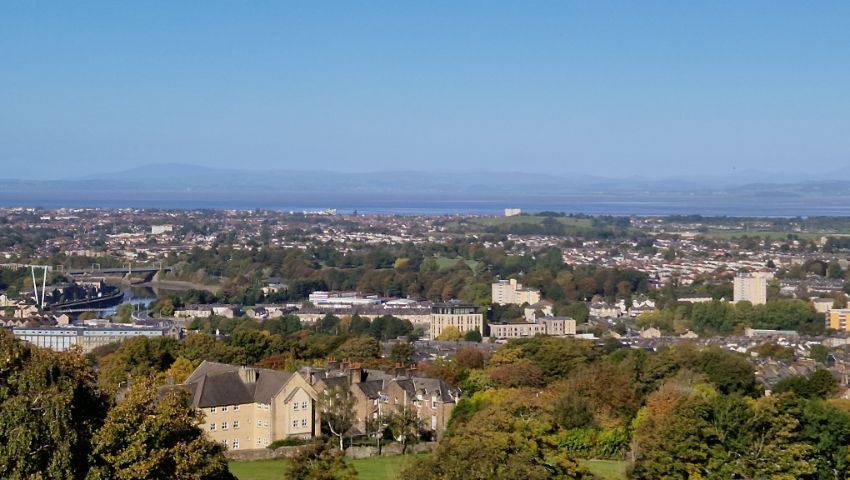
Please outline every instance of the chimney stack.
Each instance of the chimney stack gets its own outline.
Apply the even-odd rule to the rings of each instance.
[[[351,363],[349,369],[349,380],[351,385],[356,384],[362,382],[362,376],[363,372],[360,363]]]

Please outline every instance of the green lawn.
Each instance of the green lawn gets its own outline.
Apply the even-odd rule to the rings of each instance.
[[[453,267],[459,263],[463,259],[457,258],[452,258],[437,256],[435,259],[437,263],[438,268],[441,270],[449,269]],[[482,262],[474,260],[463,260],[472,271],[477,274],[482,266]]]
[[[358,479],[363,480],[394,480],[400,477],[400,472],[406,462],[413,459],[414,455],[400,456],[375,457],[364,459],[353,460],[352,463],[358,472]],[[283,480],[284,474],[285,460],[263,460],[250,462],[230,462],[230,471],[240,480]]]
[[[579,460],[579,463],[586,468],[592,473],[603,480],[626,480],[626,471],[628,467],[628,462],[623,461],[603,460]]]

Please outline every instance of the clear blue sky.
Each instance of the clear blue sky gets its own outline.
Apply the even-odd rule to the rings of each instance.
[[[850,1],[621,1],[386,1],[294,2],[214,1],[58,2],[9,0],[0,6],[0,177],[68,177],[99,169],[119,170],[149,163],[180,163],[247,168],[354,170],[489,170],[595,174],[613,176],[739,172],[750,168],[770,171],[845,170],[850,164]]]

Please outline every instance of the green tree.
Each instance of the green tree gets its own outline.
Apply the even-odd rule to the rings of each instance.
[[[171,365],[175,358],[176,340],[169,337],[135,337],[123,341],[115,352],[105,357],[101,362],[99,373],[99,382],[104,389],[115,392],[121,384],[133,378],[152,376],[165,371]]]
[[[159,305],[156,313],[162,316],[166,317],[170,317],[174,315],[175,307],[171,299],[166,297]]]
[[[415,353],[415,348],[410,342],[397,342],[391,347],[390,358],[393,362],[406,366],[410,364]]]
[[[354,424],[355,418],[354,406],[356,401],[349,389],[346,385],[338,385],[331,388],[327,388],[321,392],[319,400],[319,407],[323,421],[323,427],[327,427],[327,431],[332,435],[338,438],[340,451],[344,450],[344,437]]]
[[[499,397],[490,394],[489,400],[478,406],[455,407],[467,409],[466,420],[454,425],[452,433],[447,435],[430,454],[418,458],[402,472],[401,478],[413,480],[547,480],[588,479],[593,477],[568,456],[566,451],[558,447],[554,436],[556,427],[534,390],[511,391]]]
[[[480,331],[476,328],[467,332],[464,336],[464,340],[469,342],[473,342],[480,343],[482,340],[482,336]]]
[[[442,341],[459,341],[463,339],[463,336],[457,328],[452,326],[450,326],[443,329],[436,339]]]
[[[381,344],[374,338],[366,336],[355,336],[347,339],[336,349],[336,354],[339,358],[348,359],[354,361],[363,361],[380,357],[382,350]]]
[[[214,480],[232,480],[224,453],[225,447],[209,439],[199,427],[203,419],[200,413],[189,404],[188,396],[184,391],[172,390],[161,395],[152,381],[142,381],[133,385],[124,401],[114,407],[109,413],[104,424],[94,436],[92,453],[93,465],[86,480],[137,479]]]
[[[108,407],[108,397],[97,387],[94,373],[83,356],[76,352],[57,353],[50,350],[37,348],[24,344],[5,331],[0,329],[0,478],[15,479],[84,479],[88,469],[88,454],[91,450],[91,435],[101,426]]]
[[[406,453],[406,449],[408,444],[411,440],[416,438],[422,426],[421,422],[417,414],[416,410],[405,405],[402,406],[388,415],[386,419],[388,427],[392,432],[394,438],[402,444],[402,454]]]
[[[334,449],[330,443],[317,439],[308,446],[300,450],[298,454],[290,459],[286,468],[287,478],[293,480],[354,480],[357,476],[357,472],[350,463],[346,462],[344,454],[339,450]]]
[[[133,311],[133,305],[129,303],[122,303],[117,309],[116,313],[114,317],[115,321],[119,323],[125,323],[130,322]]]

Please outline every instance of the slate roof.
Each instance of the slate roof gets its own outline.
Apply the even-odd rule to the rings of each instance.
[[[190,376],[184,384],[192,395],[192,405],[199,408],[252,403],[270,404],[272,397],[280,391],[293,374],[285,372],[204,361]],[[252,375],[239,375],[242,370],[250,370]],[[256,381],[245,381],[252,378],[256,374]]]

